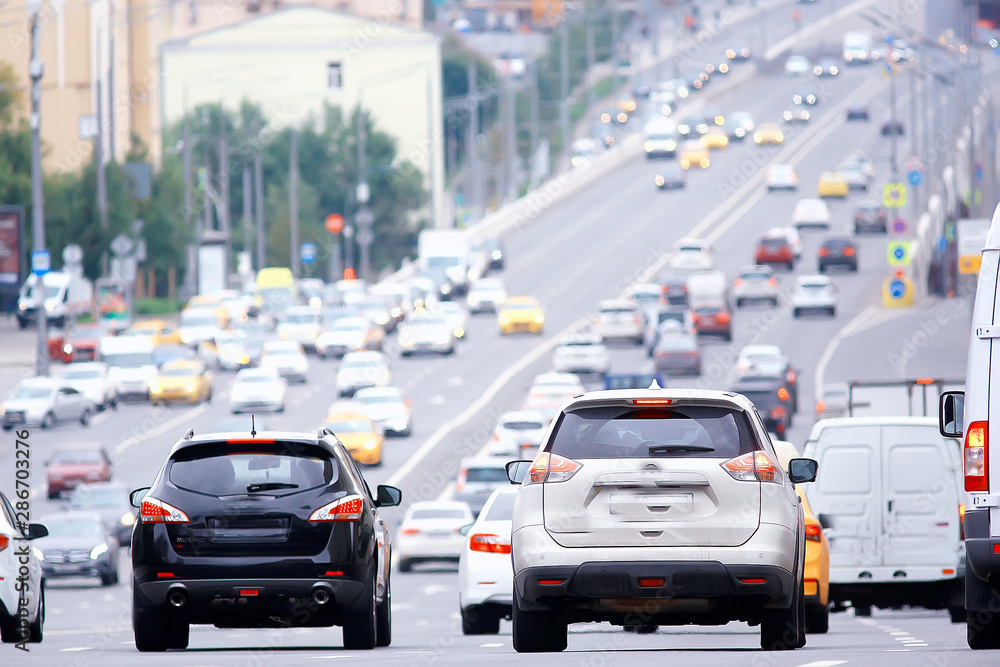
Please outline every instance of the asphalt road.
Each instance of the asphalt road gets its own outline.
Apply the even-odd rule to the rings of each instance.
[[[818,175],[859,149],[875,159],[881,183],[888,171],[888,141],[878,135],[878,127],[889,114],[886,81],[874,68],[849,68],[837,79],[789,79],[782,75],[754,76],[738,84],[739,63],[731,85],[720,79],[704,92],[727,111],[749,110],[760,123],[779,118],[797,88],[813,87],[822,98],[809,125],[788,130],[784,146],[766,149],[737,144],[716,154],[708,171],[690,173],[685,192],[658,192],[652,183],[658,164],[637,155],[590,189],[546,211],[504,237],[508,262],[504,276],[512,293],[534,294],[546,305],[546,334],[499,338],[494,318],[477,315],[454,357],[397,358],[392,348],[394,381],[413,400],[414,432],[411,438],[387,440],[383,466],[365,471],[370,483],[395,483],[403,489],[405,503],[448,495],[461,458],[479,452],[500,412],[517,408],[533,376],[549,369],[552,344],[594,310],[598,301],[621,293],[631,282],[654,274],[675,240],[694,234],[713,242],[717,264],[732,278],[741,265],[752,263],[753,244],[768,227],[787,222],[797,198],[811,195]],[[842,664],[996,664],[997,653],[967,651],[963,626],[950,624],[945,613],[914,611],[875,612],[871,620],[835,613],[828,636],[810,636],[807,647],[785,655],[760,652],[757,630],[738,623],[721,628],[662,628],[650,637],[626,634],[605,624],[572,626],[566,654],[515,658],[506,621],[497,637],[463,637],[459,626],[455,569],[418,568],[412,574],[393,573],[393,646],[369,654],[343,650],[339,629],[229,631],[195,626],[184,662],[194,665],[259,665],[270,659],[293,665],[334,660],[405,664],[505,664],[511,661],[589,665],[665,663],[831,666]],[[834,275],[839,301],[836,319],[792,319],[789,306],[743,308],[735,315],[733,344],[706,342],[703,376],[671,384],[725,388],[731,380],[732,362],[742,345],[755,342],[779,344],[800,371],[802,406],[788,437],[801,445],[809,431],[817,365],[825,358],[825,381],[938,374],[963,375],[969,314],[965,303],[925,301],[916,309],[887,313],[878,308],[880,284],[887,274],[885,237],[861,237],[859,273]],[[216,376],[214,402],[197,407],[128,405],[96,417],[89,428],[63,424],[49,431],[32,430],[32,518],[62,509],[62,503],[45,499],[43,462],[58,443],[98,439],[114,454],[116,479],[137,488],[150,483],[171,445],[189,428],[206,433],[228,410],[229,373]],[[178,654],[139,656],[132,643],[128,564],[122,551],[122,585],[103,589],[84,579],[53,582],[47,588],[46,640],[28,655],[11,653],[16,664],[128,665],[177,663]],[[290,387],[287,413],[263,417],[271,428],[297,430],[317,427],[334,397],[335,361],[313,360],[308,384]],[[768,163],[794,163],[802,185],[799,195],[766,193],[759,180]],[[612,371],[643,370],[651,364],[639,347],[615,347]],[[10,489],[14,469],[9,434],[0,434],[0,484]],[[812,273],[821,233],[806,231],[800,273]],[[874,115],[870,123],[845,123],[844,107],[850,102],[868,102]],[[847,201],[830,203],[836,227],[846,229],[856,194]],[[801,8],[807,22],[832,9],[827,2]],[[0,369],[0,389],[15,379],[18,369]],[[729,31],[757,31],[756,19]],[[783,23],[772,15],[768,29],[775,36]],[[795,276],[783,273],[780,286],[787,292]],[[728,43],[724,32],[713,51],[720,53]],[[393,526],[401,514],[390,510],[385,519]],[[933,334],[925,329],[928,321],[942,322]]]

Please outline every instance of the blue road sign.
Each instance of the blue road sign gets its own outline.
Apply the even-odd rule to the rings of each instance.
[[[938,248],[943,251],[947,249],[948,245],[948,240],[944,237],[943,236],[939,238],[938,244]]]
[[[891,231],[895,234],[902,234],[906,233],[908,226],[906,220],[900,217],[898,217],[892,220],[891,227]]]
[[[905,259],[906,255],[906,251],[902,246],[898,246],[893,249],[893,255],[897,261],[901,261]]]
[[[49,272],[51,267],[51,260],[49,250],[34,250],[31,257],[32,272],[39,276],[43,276]]]
[[[907,177],[908,181],[911,186],[918,186],[922,184],[922,179],[923,173],[919,170],[912,170],[907,173]]]
[[[977,181],[982,181],[984,176],[983,167],[981,163],[977,163],[975,170],[976,178]]]
[[[901,280],[896,279],[891,282],[889,288],[890,294],[893,298],[898,299],[903,298],[906,293],[906,284]]]
[[[300,252],[300,256],[302,261],[307,264],[313,263],[316,258],[316,247],[314,243],[309,242],[301,243]]]

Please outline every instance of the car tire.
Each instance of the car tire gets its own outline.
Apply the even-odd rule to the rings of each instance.
[[[133,629],[135,646],[139,652],[163,652],[170,648],[186,648],[189,640],[189,624],[179,622],[169,622],[152,611],[133,611]]]
[[[803,595],[801,586],[796,586],[796,591],[791,605],[786,609],[773,609],[765,610],[760,623],[760,645],[763,650],[770,651],[792,650],[803,646],[803,635],[804,619],[802,619]]]
[[[872,613],[872,605],[868,604],[852,604],[854,611],[855,617],[871,617]]]
[[[279,413],[284,413],[285,411],[285,405],[283,402],[277,409],[276,411]]]
[[[104,573],[100,573],[100,581],[102,587],[107,587],[115,585],[118,583],[119,579],[117,571],[112,572]]]
[[[1000,589],[979,579],[973,572],[968,563],[968,556],[966,556],[965,599],[966,603],[967,637],[968,646],[973,650],[994,649],[1000,648],[1000,615],[993,611],[1000,602]]]
[[[372,579],[367,589],[360,595],[363,601],[360,607],[353,613],[346,616],[343,626],[343,640],[344,648],[350,650],[370,650],[375,648],[377,644],[377,606],[375,596],[375,582],[373,573]]]
[[[41,425],[41,429],[49,429],[55,424],[55,420],[54,415],[49,411],[43,418]]]
[[[737,308],[741,308],[744,304],[744,300],[742,298],[738,298],[735,300],[735,304]]]
[[[952,606],[948,608],[950,622],[954,624],[965,623],[967,622],[966,611],[964,606]]]
[[[836,316],[836,310],[833,306],[829,309],[829,313],[831,318],[835,318]]]
[[[499,634],[500,619],[498,615],[494,613],[490,613],[483,610],[475,610],[461,609],[462,631],[464,635],[494,635]]]
[[[812,634],[827,634],[829,627],[829,618],[830,612],[828,607],[822,607],[824,608],[807,609],[805,613],[806,632]]]
[[[790,261],[785,264],[789,272],[794,271],[794,261]]]
[[[8,431],[12,430],[13,426],[9,424],[5,424],[1,426],[4,431]]]
[[[30,624],[28,628],[29,632],[29,642],[34,643],[41,643],[43,639],[43,634],[45,615],[46,614],[44,585],[39,592],[39,606],[37,615],[35,621]]]
[[[800,309],[796,308],[794,309],[793,310],[793,317],[796,318],[800,317],[801,312]]]
[[[91,412],[89,408],[85,408],[82,412],[79,419],[81,426],[88,426],[90,422]]]
[[[407,573],[412,572],[412,564],[410,560],[401,558],[398,563],[398,567],[399,571],[403,573]]]
[[[770,300],[770,302],[772,307],[778,307],[779,303],[779,301],[776,297]]]
[[[825,264],[819,264],[818,267],[818,272],[822,274],[826,272],[827,268]]]
[[[512,609],[513,630],[512,635],[514,650],[519,653],[561,652],[567,648],[567,624],[563,621],[559,620],[554,612],[550,610],[540,611],[525,611],[520,608],[518,598],[515,593]]]
[[[387,574],[385,585],[385,595],[382,603],[377,603],[376,608],[376,635],[377,637],[376,646],[381,647],[386,647],[390,645],[391,641],[391,590],[390,581]]]

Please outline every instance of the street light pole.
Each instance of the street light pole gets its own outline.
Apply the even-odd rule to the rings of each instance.
[[[289,173],[289,215],[290,237],[290,258],[293,277],[298,280],[300,273],[299,238],[298,201],[297,191],[298,187],[298,134],[296,128],[291,128],[291,139]]]
[[[31,18],[31,56],[29,64],[29,72],[32,83],[31,96],[31,115],[30,119],[31,139],[32,222],[32,243],[33,251],[46,251],[44,207],[42,184],[42,164],[40,128],[41,122],[41,88],[40,83],[44,73],[44,66],[39,57],[40,40],[39,33],[39,14],[37,9]],[[36,375],[48,375],[47,329],[46,290],[43,276],[36,274],[39,297],[37,301],[37,324]]]
[[[370,195],[370,189],[367,179],[367,157],[366,153],[367,131],[367,115],[359,103],[357,117],[358,147],[358,182],[356,190],[356,199],[359,205],[355,218],[358,227],[357,232],[357,238],[360,255],[359,278],[366,282],[370,282],[370,256],[371,246],[374,240],[372,228],[374,217],[368,206]]]
[[[560,92],[561,96],[559,105],[560,125],[560,131],[562,142],[562,148],[568,167],[571,154],[571,146],[573,141],[569,115],[569,37],[570,33],[568,25],[564,22],[560,39]]]

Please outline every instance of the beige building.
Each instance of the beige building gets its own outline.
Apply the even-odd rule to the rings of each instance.
[[[350,114],[360,103],[380,130],[396,138],[398,156],[415,164],[427,177],[435,221],[441,220],[444,175],[443,166],[441,47],[439,38],[427,32],[311,6],[289,6],[270,13],[164,44],[160,54],[162,119],[167,127],[201,104],[219,103],[235,111],[245,99],[261,107],[273,129],[321,121],[324,104],[338,106]]]
[[[0,7],[0,60],[13,64],[27,115],[30,102],[28,68],[31,47],[30,20],[26,7],[39,14],[40,58],[46,67],[42,81],[42,137],[46,149],[45,170],[74,171],[91,160],[98,116],[98,88],[102,97],[101,112],[105,155],[122,160],[130,147],[130,136],[135,133],[148,147],[155,163],[160,162],[162,121],[160,48],[166,42],[235,24],[289,7],[309,5],[349,13],[364,20],[369,32],[373,26],[390,25],[418,29],[423,23],[422,0],[29,0]]]

